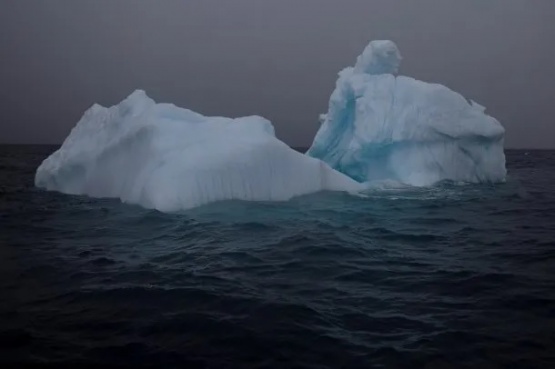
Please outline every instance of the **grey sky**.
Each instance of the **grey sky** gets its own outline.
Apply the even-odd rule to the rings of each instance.
[[[555,147],[555,0],[163,0],[0,0],[0,143],[60,143],[86,109],[95,102],[112,106],[137,88],[143,89],[157,101],[170,102],[209,115],[236,116],[258,114],[270,119],[276,127],[278,136],[291,145],[304,146],[311,143],[318,126],[318,115],[325,111],[339,70],[352,63],[371,39],[392,39],[397,43],[404,58],[400,73],[420,79],[444,84],[485,106],[507,129],[506,147]]]

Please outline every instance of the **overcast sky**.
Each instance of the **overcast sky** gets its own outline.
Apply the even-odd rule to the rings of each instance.
[[[310,145],[318,126],[318,115],[325,111],[339,70],[354,63],[356,57],[371,39],[391,39],[397,43],[404,58],[400,73],[427,81],[442,83],[485,106],[507,129],[506,147],[555,147],[555,0],[156,0],[0,0],[0,143],[60,143],[87,108],[95,102],[112,106],[137,88],[143,89],[157,101],[174,103],[208,115],[238,116],[260,114],[273,122],[281,139],[294,146]]]

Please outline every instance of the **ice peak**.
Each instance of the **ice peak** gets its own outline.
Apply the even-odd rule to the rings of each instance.
[[[376,75],[383,74],[395,74],[398,70],[402,59],[398,47],[393,41],[385,40],[377,40],[370,42],[361,55],[357,59],[354,69],[355,73]]]

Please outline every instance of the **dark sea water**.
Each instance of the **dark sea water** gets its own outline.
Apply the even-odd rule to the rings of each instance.
[[[34,170],[56,148],[45,146],[0,146],[0,368],[8,363],[66,365],[194,368],[555,368],[555,151],[508,151],[509,178],[507,184],[472,186],[443,185],[426,189],[373,191],[365,198],[329,193],[305,196],[286,203],[258,203],[230,202],[215,204],[179,214],[164,214],[111,200],[69,196],[33,188]]]

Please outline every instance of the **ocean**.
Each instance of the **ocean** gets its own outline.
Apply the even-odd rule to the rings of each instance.
[[[34,171],[56,146],[0,146],[0,364],[82,367],[243,368],[555,368],[555,151],[507,151],[508,182],[496,185],[467,185],[443,184],[430,188],[372,190],[362,197],[338,193],[320,193],[280,203],[223,202],[172,215],[124,204],[116,200],[70,196],[33,188]]]

